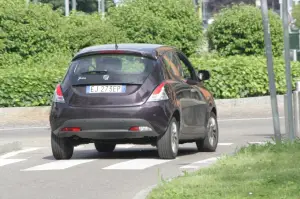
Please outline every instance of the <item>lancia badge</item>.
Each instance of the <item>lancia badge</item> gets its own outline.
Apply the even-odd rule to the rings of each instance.
[[[104,75],[103,78],[104,80],[108,80],[109,79],[109,75]]]

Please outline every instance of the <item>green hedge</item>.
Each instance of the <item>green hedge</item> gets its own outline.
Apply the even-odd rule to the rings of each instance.
[[[114,7],[109,10],[108,14],[108,18],[110,22],[126,33],[127,37],[132,41],[138,43],[155,43],[171,45],[175,46],[188,55],[195,53],[202,41],[202,23],[195,11],[193,1],[189,0],[124,0],[124,6]]]
[[[0,0],[0,27],[2,31],[2,38],[0,30],[0,42],[2,40],[2,50],[7,53],[16,53],[25,58],[41,53],[49,53],[64,49],[64,50],[68,50],[68,37],[65,33],[67,25],[67,21],[62,17],[61,13],[52,10],[50,6],[46,4],[39,5],[30,3],[26,9],[25,1],[21,0],[8,1],[6,0]]]
[[[0,69],[0,107],[21,106],[45,106],[50,105],[56,84],[62,79],[66,71],[71,55],[55,54],[50,54],[44,57],[34,58],[28,60],[22,64],[4,69]],[[206,56],[204,57],[191,58],[193,65],[198,69],[208,69],[211,73],[211,79],[204,84],[212,91],[216,99],[247,97],[269,95],[268,78],[266,64],[266,59],[262,57],[253,57],[233,56],[228,58],[212,56]],[[286,92],[285,77],[285,68],[283,59],[277,57],[274,61],[276,80],[277,93],[282,94]],[[293,82],[300,76],[300,62],[292,62]]]
[[[41,106],[50,105],[54,91],[55,87],[61,80],[68,66],[71,56],[62,54],[58,52],[54,54],[48,54],[43,57],[38,57],[26,60],[24,63],[12,66],[8,66],[4,69],[0,69],[0,107],[16,107],[37,106]]]
[[[206,86],[212,91],[215,97],[220,99],[229,98],[239,98],[269,95],[269,91],[268,76],[265,57],[247,56],[232,56],[228,57],[208,56],[198,58],[190,58],[195,68],[209,70],[211,74],[211,79],[206,82]],[[286,93],[285,68],[284,58],[274,58],[274,69],[276,81],[277,94],[282,94]],[[292,70],[293,86],[295,85],[295,81],[300,78],[300,62],[292,62]]]
[[[223,9],[220,13],[215,16],[213,24],[209,26],[207,33],[210,45],[210,50],[216,50],[219,54],[227,56],[234,55],[264,55],[265,53],[264,35],[261,10],[254,6],[240,4],[242,5],[235,5],[231,8],[227,8]],[[283,33],[282,22],[279,15],[273,12],[274,11],[269,11],[269,18],[270,28],[272,40],[272,45],[274,56],[281,56],[283,49]]]

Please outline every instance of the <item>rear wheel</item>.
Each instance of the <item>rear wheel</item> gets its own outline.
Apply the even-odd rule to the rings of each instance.
[[[212,112],[208,121],[207,128],[207,133],[204,139],[198,140],[196,142],[196,146],[197,144],[198,151],[205,152],[215,152],[218,144],[219,132],[217,120],[216,115]]]
[[[51,143],[52,151],[54,158],[58,160],[65,159],[69,159],[72,157],[74,149],[74,147],[68,138],[61,138],[57,136],[53,133],[51,133]]]
[[[107,143],[103,143],[95,142],[95,147],[98,152],[110,152],[114,151],[115,147],[116,147],[116,144]]]
[[[159,139],[157,142],[157,146],[159,157],[163,159],[175,159],[178,153],[179,143],[179,126],[177,120],[174,118],[172,118],[172,119],[167,130],[163,136],[159,138]]]

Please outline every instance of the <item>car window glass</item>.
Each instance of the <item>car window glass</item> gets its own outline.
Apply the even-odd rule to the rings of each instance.
[[[193,74],[193,70],[192,72],[191,66],[188,65],[188,61],[179,53],[177,53],[178,56],[177,57],[179,61],[183,71],[182,70],[183,75],[182,75],[184,79],[195,79],[194,75]]]
[[[177,56],[175,52],[174,52],[168,51],[170,52],[165,53],[164,57],[163,55],[164,61],[168,69],[172,74],[173,75],[181,79],[185,79],[184,70],[182,64]]]
[[[117,83],[120,84],[141,84],[145,81],[148,76],[152,71],[154,67],[155,61],[151,59],[145,57],[125,54],[120,54],[104,55],[98,54],[100,55],[95,55],[85,56],[75,60],[71,63],[70,71],[68,72],[69,78],[72,82],[72,85],[85,84]],[[105,74],[107,78],[109,79],[103,79]],[[80,77],[80,81],[78,80]]]
[[[172,57],[172,54],[168,52],[163,55],[163,60],[166,66],[168,71],[173,75],[178,76],[180,76],[180,71],[178,70],[178,66],[176,66]]]

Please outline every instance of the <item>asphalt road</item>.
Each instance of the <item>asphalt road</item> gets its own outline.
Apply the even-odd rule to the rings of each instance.
[[[224,154],[231,154],[239,147],[245,145],[249,142],[262,142],[270,140],[273,136],[273,127],[271,118],[267,119],[258,118],[258,119],[219,120],[220,136],[220,143],[216,152],[212,153],[197,153],[195,144],[186,144],[181,146],[178,158],[175,160],[161,160],[157,158],[156,148],[148,145],[121,145],[112,153],[98,153],[94,148],[92,144],[81,146],[75,149],[74,155],[71,160],[61,161],[57,161],[53,159],[50,146],[50,133],[48,128],[0,130],[0,136],[3,140],[22,141],[24,146],[23,150],[10,153],[0,156],[0,199],[18,199],[22,198],[35,199],[56,199],[65,198],[80,199],[84,198],[89,199],[131,199],[142,190],[159,182],[161,178],[165,179],[179,175],[184,171],[192,171],[207,165],[209,158],[219,157]],[[284,127],[284,120],[281,119],[281,130],[283,133]]]

